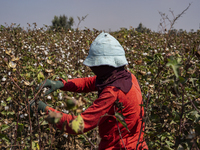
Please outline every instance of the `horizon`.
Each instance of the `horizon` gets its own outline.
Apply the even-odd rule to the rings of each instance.
[[[118,31],[122,28],[130,29],[130,27],[137,28],[140,23],[142,23],[144,27],[148,28],[152,31],[159,32],[159,25],[161,17],[159,12],[165,13],[172,21],[174,13],[174,17],[175,17],[182,12],[191,4],[190,8],[178,19],[174,25],[174,29],[180,30],[181,29],[188,32],[192,30],[196,31],[200,29],[200,16],[197,14],[200,14],[200,10],[198,6],[200,6],[200,0],[194,0],[191,2],[187,0],[170,0],[166,1],[154,0],[150,1],[146,0],[140,1],[134,1],[128,0],[124,2],[119,0],[100,1],[84,0],[86,1],[76,0],[77,1],[69,0],[61,0],[57,1],[51,0],[30,1],[18,0],[19,1],[11,0],[7,1],[1,1],[0,12],[2,14],[4,14],[0,16],[0,24],[5,26],[5,22],[9,27],[13,22],[23,28],[28,28],[27,22],[28,23],[33,26],[33,22],[37,24],[37,28],[41,28],[45,25],[50,26],[52,25],[51,21],[53,20],[54,16],[66,15],[68,17],[73,16],[75,23],[73,28],[77,28],[78,21],[77,16],[81,17],[88,14],[85,20],[81,22],[79,29],[82,30],[86,28],[90,29],[90,30],[94,28],[98,30],[107,31],[112,31],[110,32]],[[173,14],[170,12],[170,8],[173,12]],[[169,21],[168,23],[167,30],[169,27]]]

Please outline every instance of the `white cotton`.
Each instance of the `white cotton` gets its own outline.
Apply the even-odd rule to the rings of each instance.
[[[68,110],[64,109],[63,108],[62,112],[68,114],[70,112]]]
[[[51,97],[52,96],[47,96],[47,100],[48,98],[50,101]]]
[[[68,134],[63,134],[63,135],[66,139],[68,136]]]
[[[48,55],[48,52],[46,51],[44,51],[45,55]]]
[[[20,118],[24,118],[24,114],[22,114],[21,113]]]
[[[83,61],[84,60],[80,59],[79,62],[82,63]]]
[[[143,56],[147,56],[147,53],[143,53]]]
[[[2,79],[3,82],[7,80],[6,79],[4,76]]]
[[[151,74],[150,70],[148,73],[147,71],[147,75],[150,75]]]
[[[72,76],[70,75],[68,75],[68,78],[72,78]]]
[[[4,109],[7,110],[9,109],[9,106],[5,106]]]

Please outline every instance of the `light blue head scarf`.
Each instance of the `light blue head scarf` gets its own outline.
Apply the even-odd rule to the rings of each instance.
[[[101,32],[103,33],[99,34],[93,42],[90,47],[89,54],[85,60],[84,60],[83,64],[90,67],[105,65],[108,65],[114,67],[120,67],[125,65],[128,64],[128,63],[125,56],[125,52],[123,48],[120,44],[114,37],[107,33]]]

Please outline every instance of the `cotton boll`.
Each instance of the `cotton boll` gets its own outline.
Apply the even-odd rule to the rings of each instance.
[[[6,123],[4,124],[8,124],[7,118],[4,122]]]
[[[47,90],[46,86],[44,89],[43,87],[43,92],[44,94]]]
[[[147,53],[143,53],[143,56],[147,56]]]
[[[5,76],[4,78],[3,76],[2,81],[5,82],[6,80]]]
[[[5,106],[4,109],[7,110],[9,109],[9,106]]]
[[[48,52],[46,51],[44,51],[45,55],[48,55]]]
[[[64,99],[63,98],[62,93],[59,93],[58,98],[60,100]],[[65,105],[63,104],[62,102],[63,106]]]
[[[68,134],[63,134],[63,135],[66,139],[68,136]]]
[[[150,70],[148,73],[147,71],[147,75],[150,75],[151,74]]]
[[[42,63],[38,63],[42,66],[43,68],[43,64]]]
[[[51,96],[47,96],[47,99],[51,100]]]
[[[68,114],[70,112],[68,110],[64,109],[63,108],[62,112]]]
[[[63,104],[62,102],[60,107],[64,107],[64,102]]]
[[[24,114],[22,114],[21,113],[20,118],[24,118]]]
[[[72,78],[72,76],[70,75],[68,75],[68,78]]]

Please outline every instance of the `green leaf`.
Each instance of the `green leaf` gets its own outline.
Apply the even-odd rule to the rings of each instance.
[[[179,67],[182,65],[178,63],[178,61],[171,57],[170,58],[169,60],[168,58],[168,63],[165,65],[169,67],[170,66],[171,66],[173,70],[176,77],[178,78],[179,76]]]
[[[84,121],[82,117],[80,116],[82,115],[78,115],[76,119],[75,119],[70,123],[69,124],[69,125],[75,133],[82,133],[84,129]]]
[[[3,131],[11,127],[5,124],[4,123],[1,127],[1,131]]]
[[[32,141],[32,149],[35,150],[39,150],[39,146],[38,141]]]
[[[194,120],[194,121],[197,122],[200,120],[200,114],[195,110],[191,111],[190,113],[194,118],[191,119]]]
[[[39,72],[39,74],[37,76],[39,82],[42,82],[45,78],[43,73],[41,72]]]
[[[189,82],[192,82],[193,87],[195,87],[195,81],[199,79],[196,78],[191,78],[190,77]]]
[[[130,132],[124,119],[126,118],[123,116],[123,114],[116,112],[115,115],[116,119],[126,128],[128,132]]]
[[[166,144],[170,147],[174,145],[175,144],[169,141],[165,141]]]
[[[1,134],[0,132],[0,139],[5,140],[3,141],[9,142],[9,138],[4,134]]]
[[[6,115],[14,115],[15,113],[16,112],[6,111],[2,111],[1,114]]]
[[[10,101],[12,98],[10,95],[6,100],[6,101]]]
[[[1,102],[1,106],[5,106],[4,107],[8,105],[4,102]]]
[[[43,121],[41,125],[47,125],[49,123],[47,121]]]
[[[188,80],[180,76],[178,77],[180,82],[183,84]]]
[[[177,149],[178,150],[185,150],[183,146],[180,144],[179,145]]]

